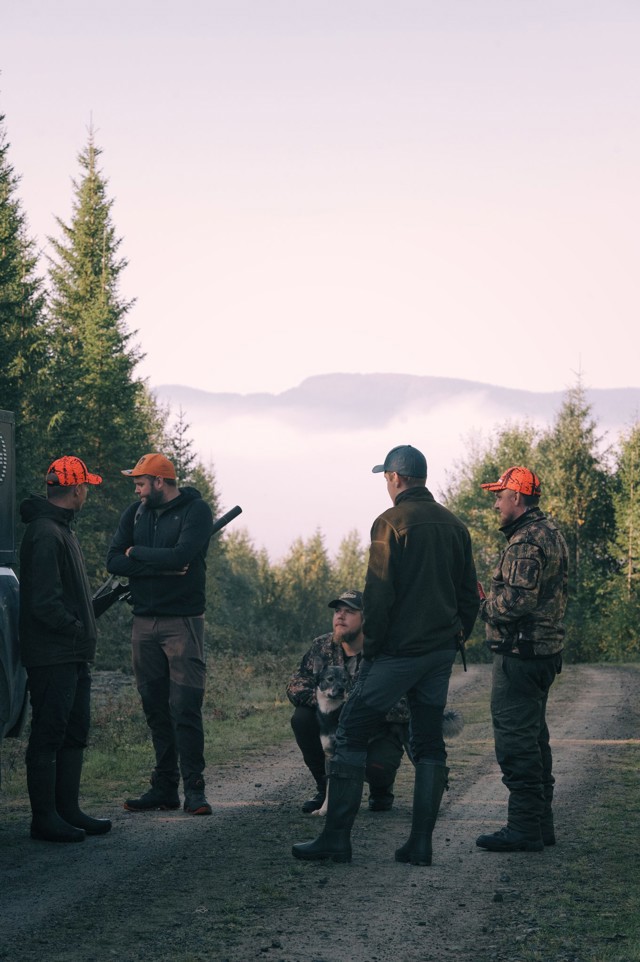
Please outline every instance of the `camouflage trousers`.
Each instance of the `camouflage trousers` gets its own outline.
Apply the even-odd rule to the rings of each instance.
[[[502,780],[509,790],[508,811],[508,827],[537,836],[546,815],[550,814],[554,782],[549,734],[545,716],[549,690],[561,666],[561,655],[526,660],[504,655],[494,655],[492,682],[491,709],[494,732],[496,758],[503,774]]]

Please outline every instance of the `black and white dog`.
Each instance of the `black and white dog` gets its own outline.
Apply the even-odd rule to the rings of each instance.
[[[336,734],[340,715],[353,683],[349,673],[343,666],[328,665],[321,659],[316,659],[313,666],[316,680],[315,694],[317,703],[316,714],[318,720],[321,743],[328,763],[334,757]],[[327,789],[323,806],[312,814],[319,815],[326,815],[329,787],[327,783]]]

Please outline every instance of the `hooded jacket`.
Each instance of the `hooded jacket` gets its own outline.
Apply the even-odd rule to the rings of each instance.
[[[19,626],[21,660],[27,668],[74,662],[92,661],[95,656],[97,633],[90,588],[80,545],[71,525],[75,516],[74,511],[57,505],[38,495],[32,495],[20,504],[21,519],[28,526],[20,549],[20,603]]]
[[[481,604],[480,617],[486,624],[487,645],[494,652],[527,658],[549,656],[560,652],[563,646],[564,630],[562,623],[567,602],[568,582],[568,550],[564,538],[556,524],[535,506],[528,510],[515,521],[501,528],[508,542],[494,571],[488,596]]]
[[[128,577],[134,614],[140,616],[197,616],[203,614],[205,607],[206,555],[213,528],[212,510],[194,487],[181,488],[178,496],[159,508],[151,508],[136,501],[125,510],[111,544],[107,558],[107,569],[110,573]],[[125,551],[132,549],[127,557]]]
[[[435,500],[427,487],[417,487],[404,490],[396,497],[394,505],[377,518],[372,527],[369,561],[363,598],[364,610],[365,657],[372,658],[379,654],[417,656],[448,647],[454,647],[461,634],[465,640],[473,628],[479,604],[476,573],[468,530],[458,518]]]

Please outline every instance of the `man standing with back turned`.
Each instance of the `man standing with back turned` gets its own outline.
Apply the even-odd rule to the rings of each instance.
[[[509,792],[507,825],[495,833],[478,836],[475,844],[490,851],[541,851],[545,845],[555,844],[552,804],[553,792],[552,757],[545,715],[549,689],[561,669],[564,632],[562,621],[567,603],[568,553],[565,541],[557,525],[538,508],[541,489],[539,478],[526,467],[516,466],[508,469],[496,482],[481,484],[482,488],[495,493],[495,506],[507,544],[494,571],[488,597],[481,602],[480,616],[486,623],[487,646],[494,653],[491,704],[496,756]]]
[[[107,570],[129,578],[134,613],[132,635],[134,674],[155,750],[156,764],[151,779],[151,789],[138,798],[125,800],[124,809],[134,812],[156,809],[167,810],[179,808],[178,784],[181,773],[184,787],[184,811],[194,815],[212,814],[204,790],[204,741],[202,710],[205,683],[204,628],[206,554],[213,529],[212,511],[194,487],[177,488],[175,465],[162,454],[154,453],[142,456],[134,468],[121,472],[134,480],[138,500],[124,511],[108,552]]]
[[[430,866],[432,858],[431,838],[448,775],[442,727],[450,676],[458,644],[470,635],[479,605],[476,576],[469,534],[462,522],[436,501],[426,487],[427,465],[423,453],[408,444],[391,449],[383,464],[374,466],[373,473],[383,472],[393,506],[377,518],[372,527],[369,560],[364,593],[364,659],[356,685],[342,712],[337,737],[336,754],[330,765],[328,807],[325,828],[315,841],[293,845],[293,857],[307,860],[328,859],[339,862],[351,861],[350,832],[360,806],[368,742],[385,725],[385,715],[404,693],[408,695],[411,715],[411,749],[415,767],[412,831],[407,842],[395,852],[396,861]]]

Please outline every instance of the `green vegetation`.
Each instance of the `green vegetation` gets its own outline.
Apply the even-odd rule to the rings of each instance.
[[[133,302],[124,300],[119,289],[126,262],[122,257],[107,182],[98,165],[101,154],[92,130],[78,160],[81,176],[74,182],[70,222],[58,218],[59,238],[51,238],[48,278],[39,277],[37,252],[17,196],[19,179],[11,166],[4,117],[0,116],[0,405],[16,415],[18,497],[41,490],[48,461],[64,453],[76,454],[105,477],[77,521],[93,587],[105,580],[104,557],[120,513],[132,499],[132,490],[118,473],[149,450],[161,450],[174,459],[181,483],[196,486],[218,514],[218,499],[214,469],[200,463],[189,440],[187,414],[161,409],[135,370],[142,353],[127,320]],[[567,616],[567,657],[573,661],[637,659],[640,616],[640,423],[631,426],[614,451],[604,451],[581,383],[569,390],[554,423],[546,430],[510,422],[483,446],[471,440],[466,459],[453,471],[444,500],[470,527],[480,579],[487,583],[503,542],[488,496],[479,486],[515,463],[526,463],[543,478],[543,508],[558,520],[569,543],[571,562],[570,601]],[[275,564],[244,532],[216,535],[209,551],[207,645],[213,653],[289,653],[329,627],[326,605],[331,595],[346,587],[363,587],[367,551],[356,532],[347,532],[335,558],[328,557],[321,530],[310,538],[296,540],[283,560]],[[129,670],[128,612],[122,606],[102,617],[98,667]],[[469,660],[486,660],[481,624],[469,643]]]

